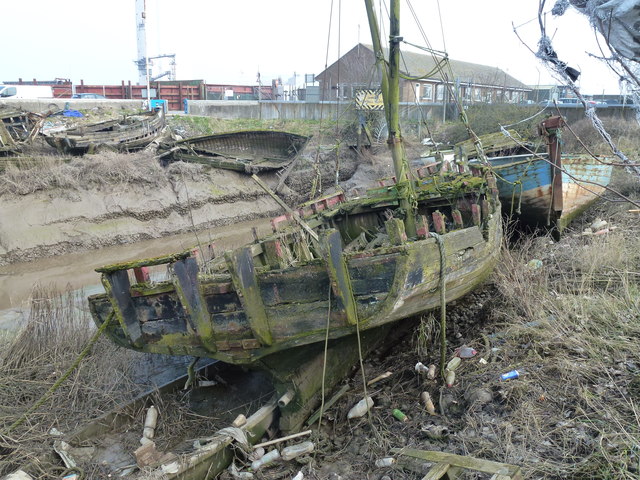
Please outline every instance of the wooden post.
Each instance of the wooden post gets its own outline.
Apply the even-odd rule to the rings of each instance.
[[[342,247],[342,240],[339,232],[334,229],[330,229],[321,239],[323,255],[327,264],[327,269],[332,286],[332,290],[341,304],[348,324],[353,325],[357,324],[357,307],[352,288],[351,281],[346,261],[343,254]],[[402,221],[398,220],[401,226]]]
[[[396,218],[393,218],[385,222],[386,231],[389,237],[389,240],[392,245],[401,245],[407,241],[407,235],[405,231],[405,224],[401,220]]]
[[[175,275],[174,280],[174,285],[177,294],[183,306],[190,317],[193,325],[204,347],[211,352],[217,351],[212,321],[205,302],[200,291],[200,286],[198,275],[199,268],[195,257],[190,257],[177,261],[171,266]]]
[[[432,214],[434,225],[435,232],[441,235],[442,235],[446,233],[445,217],[441,212],[437,211]]]
[[[429,237],[429,225],[427,217],[425,215],[421,215],[417,217],[417,235],[419,239],[425,239]]]
[[[243,307],[253,333],[256,338],[264,345],[271,345],[273,340],[266,310],[262,298],[256,275],[252,253],[250,247],[244,247],[232,252],[226,252],[225,257],[234,287]]]
[[[471,203],[471,208],[473,223],[477,226],[481,224],[481,209],[479,205],[474,203],[472,205]]]
[[[452,217],[454,224],[456,228],[463,228],[464,226],[461,212],[457,209],[452,211]]]

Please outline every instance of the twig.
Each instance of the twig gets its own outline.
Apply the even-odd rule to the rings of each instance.
[[[293,434],[283,437],[269,441],[254,445],[254,450],[260,447],[264,447],[280,443],[296,438],[303,436],[310,435],[312,432],[312,430],[308,430]]]

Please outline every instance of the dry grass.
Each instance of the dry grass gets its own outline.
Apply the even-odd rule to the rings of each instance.
[[[62,432],[70,433],[82,423],[107,411],[140,393],[142,386],[136,385],[130,380],[130,368],[134,354],[125,352],[106,340],[100,340],[91,353],[43,406],[28,417],[26,422],[6,435],[6,429],[42,396],[72,364],[95,330],[83,305],[84,301],[80,295],[56,293],[38,287],[34,292],[28,321],[14,337],[3,339],[0,358],[0,476],[13,471],[23,465],[50,452],[53,439],[48,433],[54,427]],[[54,467],[41,466],[44,470],[39,478],[58,478]]]

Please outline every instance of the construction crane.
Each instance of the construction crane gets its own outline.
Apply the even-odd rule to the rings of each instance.
[[[145,85],[150,81],[154,81],[168,75],[170,80],[176,80],[176,69],[175,54],[163,54],[151,57],[147,57],[146,33],[146,0],[135,0],[136,9],[137,43],[138,59],[133,62],[137,64],[139,79],[139,84]],[[171,69],[155,77],[152,77],[151,68],[153,59],[159,59],[161,58],[171,58]]]

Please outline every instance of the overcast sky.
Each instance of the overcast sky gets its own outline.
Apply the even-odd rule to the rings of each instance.
[[[149,55],[176,53],[177,79],[202,79],[210,83],[235,83],[255,85],[258,70],[265,85],[279,76],[285,83],[296,74],[298,86],[303,82],[304,74],[317,74],[358,43],[371,43],[363,0],[238,0],[230,1],[200,0],[147,0],[147,39]],[[0,36],[3,45],[0,67],[0,81],[64,78],[94,84],[118,84],[123,80],[137,83],[135,0],[58,0],[22,0],[3,3],[0,18]],[[548,71],[520,41],[513,32],[512,22],[528,46],[535,50],[539,34],[537,18],[538,0],[411,0],[411,4],[432,48],[448,50],[450,58],[499,67],[521,81],[530,85],[555,83]],[[573,10],[558,19],[547,14],[547,28],[560,59],[583,72],[579,83],[584,94],[619,93],[617,79],[602,63],[587,56],[586,52],[601,55],[594,32],[585,18]],[[426,44],[406,3],[402,0],[401,32],[406,41],[421,45]],[[554,0],[548,0],[547,11],[553,6]]]

